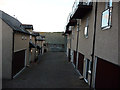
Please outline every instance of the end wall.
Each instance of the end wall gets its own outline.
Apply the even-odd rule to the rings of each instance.
[[[2,78],[5,79],[11,79],[11,74],[12,68],[11,70],[12,66],[11,67],[12,63],[12,50],[13,46],[12,48],[13,42],[13,31],[3,20],[2,22],[2,32],[3,30],[2,35],[2,57],[3,55],[2,60]],[[1,18],[0,20],[1,22]]]

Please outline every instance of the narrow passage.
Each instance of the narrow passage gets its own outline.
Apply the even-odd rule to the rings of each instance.
[[[70,62],[67,61],[67,58],[64,52],[48,52],[41,56],[39,58],[39,63],[34,63],[29,67],[28,67],[18,76],[15,79],[11,80],[3,80],[3,88],[86,88],[90,87],[83,81],[85,80],[80,80],[78,74]]]

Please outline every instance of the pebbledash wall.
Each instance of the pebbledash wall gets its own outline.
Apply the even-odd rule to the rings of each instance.
[[[118,9],[119,3],[115,3],[114,1],[113,5],[112,16],[112,27],[108,29],[102,30],[101,27],[101,15],[102,13],[105,9],[105,3],[98,3],[97,18],[97,25],[96,23],[97,27],[96,25],[97,29],[96,32],[96,36],[95,51],[95,55],[98,56],[102,57],[104,59],[109,61],[110,62],[115,63],[113,64],[118,64],[118,29],[119,31],[118,26],[118,14],[119,10]]]
[[[118,38],[119,34],[118,32],[120,28],[119,29],[119,24],[118,22],[120,19],[118,16],[119,16],[119,10],[120,12],[119,6],[120,6],[119,2],[113,2],[112,5],[112,24],[111,28],[105,29],[101,29],[101,22],[102,18],[101,17],[102,13],[105,9],[105,3],[98,3],[97,11],[97,15],[96,30],[95,48],[95,54],[94,65],[96,65],[96,72],[95,79],[95,83],[94,83],[96,88],[101,88],[99,87],[107,88],[105,87],[114,88],[118,88],[120,84],[120,77],[119,79],[120,74],[120,70],[119,55]]]
[[[76,51],[77,38],[77,26],[76,24],[73,28],[72,26],[72,32],[71,35],[72,33],[71,39],[71,43],[72,41],[71,45],[71,49],[74,51]]]
[[[14,36],[15,37],[14,40],[14,52],[21,51],[21,50],[25,50],[26,56],[26,65],[30,64],[29,63],[29,42],[30,38],[29,40],[29,35],[28,35],[21,33],[15,33]],[[24,39],[22,39],[23,36]]]
[[[31,61],[33,62],[35,60],[36,56],[36,48],[32,48],[31,57]],[[32,36],[32,41],[35,45],[35,36]]]
[[[87,65],[88,67],[88,62],[91,62],[92,60],[92,55],[91,57],[93,50],[92,52],[93,48],[93,39],[94,29],[94,25],[95,17],[94,19],[95,15],[95,7],[96,3],[94,2],[93,1],[93,6],[91,11],[82,18],[80,24],[81,22],[79,29],[80,27],[79,33],[78,48],[78,55],[79,53],[78,60],[78,64],[79,62],[78,68],[80,72],[88,83],[90,86],[90,81],[91,73],[88,73],[88,70],[89,72]],[[86,25],[88,28],[88,34],[86,37],[85,33],[85,29]]]
[[[120,84],[120,77],[119,79],[120,73],[120,59],[119,61],[120,55],[119,53],[120,49],[119,37],[120,31],[119,33],[120,25],[119,26],[120,18],[120,2],[113,2],[112,5],[112,24],[111,28],[105,29],[104,30],[101,28],[102,18],[102,12],[106,10],[105,8],[106,2],[93,2],[93,6],[91,11],[84,16],[81,20],[79,30],[78,46],[78,50],[77,55],[75,54],[70,55],[70,57],[76,55],[77,58],[76,63],[72,62],[75,64],[77,63],[77,68],[83,77],[86,82],[94,88],[118,88]],[[71,37],[71,48],[70,45],[70,41],[68,41],[67,45],[67,54],[69,58],[69,49],[77,51],[76,50],[76,45],[77,35],[78,35],[76,31],[77,31],[76,25],[75,24],[74,29],[72,29],[72,33],[67,35],[67,40],[69,40]],[[86,39],[85,35],[85,31],[86,23],[88,23],[88,36]],[[94,51],[94,56],[92,60],[92,58],[93,48],[95,48]],[[86,62],[87,60],[90,61],[89,65],[86,64],[89,62]],[[95,33],[95,44],[94,41],[94,35]],[[96,16],[95,15],[95,11],[97,10]],[[94,43],[95,47],[93,47],[93,45]],[[92,62],[93,64],[93,69],[92,66]],[[75,37],[74,39],[73,41],[73,37]],[[95,29],[96,31],[94,34]],[[88,70],[88,71],[87,73],[86,70]],[[96,23],[95,23],[95,19],[96,21]],[[96,24],[96,26],[95,28],[95,24]],[[89,68],[90,70],[87,69]],[[91,69],[91,72],[89,72],[90,71]],[[88,74],[87,76],[85,75]],[[95,18],[96,17],[96,19]]]
[[[67,51],[66,49],[68,58],[70,55],[69,55],[71,51],[71,41],[72,37],[71,39],[71,34],[68,34],[67,37]],[[70,58],[69,57],[69,59],[70,59]]]

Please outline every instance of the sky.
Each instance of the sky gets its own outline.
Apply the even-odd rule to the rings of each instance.
[[[21,23],[26,24],[32,24],[34,28],[34,31],[41,32],[60,32],[65,31],[65,26],[67,23],[67,18],[69,14],[72,10],[72,7],[75,0],[0,0],[0,10],[1,10],[18,19]]]

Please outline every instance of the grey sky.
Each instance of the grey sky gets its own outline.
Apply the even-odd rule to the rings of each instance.
[[[16,18],[24,24],[33,24],[34,28],[34,31],[49,32],[65,31],[64,30],[64,28],[66,24],[67,20],[67,18],[69,14],[72,10],[72,6],[75,0],[0,0],[0,10],[1,10],[11,15],[12,16],[16,15],[15,16]]]

